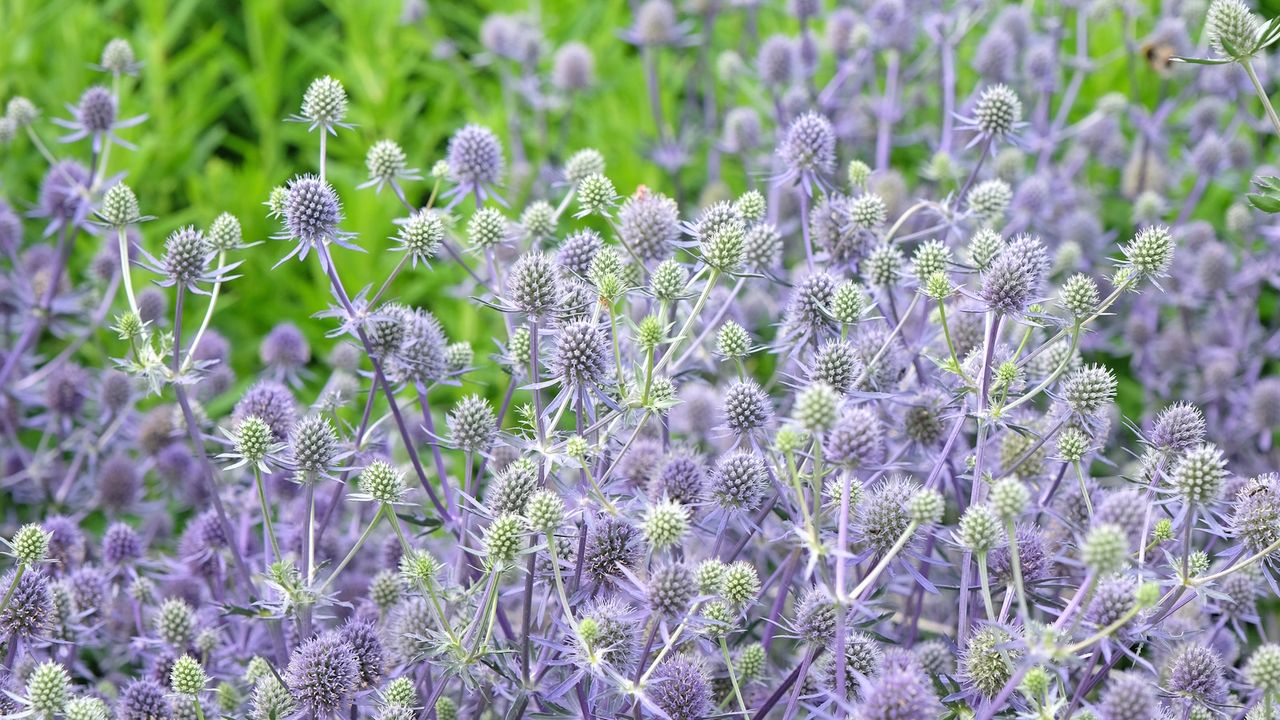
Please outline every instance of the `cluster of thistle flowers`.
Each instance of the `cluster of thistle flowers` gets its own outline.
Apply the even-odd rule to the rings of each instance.
[[[0,580],[0,715],[150,720],[218,714],[262,720],[361,713],[384,718],[525,715],[666,717],[1048,718],[1275,717],[1280,709],[1280,646],[1269,644],[1257,600],[1276,591],[1273,563],[1280,558],[1280,479],[1265,473],[1274,410],[1261,367],[1237,368],[1212,396],[1201,348],[1265,357],[1269,344],[1252,308],[1266,281],[1265,223],[1233,208],[1223,242],[1192,216],[1210,182],[1243,185],[1253,133],[1245,117],[1175,130],[1198,137],[1185,169],[1197,178],[1176,220],[1159,193],[1173,194],[1175,157],[1162,157],[1181,115],[1112,97],[1072,124],[1071,106],[1090,66],[1086,43],[1074,62],[1058,57],[1051,18],[962,7],[926,15],[942,68],[929,65],[909,6],[878,0],[863,14],[792,1],[801,35],[763,40],[754,83],[726,52],[717,64],[753,104],[726,111],[722,139],[694,125],[720,126],[708,63],[702,105],[679,133],[665,125],[656,84],[657,158],[678,184],[695,147],[707,151],[707,173],[736,158],[761,189],[710,192],[699,207],[642,187],[621,198],[598,151],[576,151],[518,212],[502,204],[521,190],[494,132],[462,127],[424,177],[392,139],[369,147],[367,189],[405,208],[390,243],[345,233],[339,191],[326,180],[328,137],[347,130],[347,90],[328,76],[308,87],[297,119],[314,131],[319,161],[266,200],[280,240],[252,249],[229,214],[170,234],[158,258],[146,253],[144,201],[108,169],[120,95],[139,68],[126,42],[112,42],[100,63],[114,80],[72,105],[68,151],[85,150],[89,164],[62,158],[43,141],[39,109],[11,99],[0,130],[50,159],[35,214],[52,242],[26,242],[28,221],[5,209],[0,235],[10,266],[2,277],[4,492],[31,523],[6,532],[11,566]],[[261,340],[261,375],[239,384],[217,325],[217,303],[241,256],[271,252],[320,267],[334,301],[315,316],[333,340],[321,363],[295,324],[280,324]],[[432,310],[395,301],[399,284],[432,279],[432,262],[465,267],[464,294],[489,307],[505,336],[449,340]],[[661,54],[689,49],[710,59],[718,6],[700,7],[698,39],[665,0],[648,0],[629,31],[654,79]],[[1133,146],[1122,184],[1136,192],[1134,223],[1116,243],[1096,211],[1113,186],[1080,178]],[[1149,395],[1150,417],[1118,421],[1115,374],[1081,356],[1088,347],[1129,356]],[[499,17],[484,23],[484,43],[506,62],[538,59],[542,41],[528,19]],[[356,293],[343,282],[344,253],[400,251],[393,273]],[[1199,72],[1183,92],[1238,105],[1237,66]],[[919,174],[891,169],[889,150],[935,132],[939,151]],[[431,402],[490,362],[508,379],[444,409]],[[982,77],[956,124],[955,63],[964,44]],[[1182,355],[1126,336],[1145,320],[1156,334],[1183,322]],[[1208,36],[1257,30],[1218,0]],[[572,63],[588,88],[591,55],[575,45],[558,53],[551,82]],[[112,367],[82,368],[75,360],[99,343],[120,355]],[[941,103],[903,85],[919,73],[940,73]],[[98,243],[102,249],[75,281],[68,259]],[[817,89],[824,25],[835,74]],[[244,386],[227,417],[211,417],[204,407]],[[1175,16],[1157,22],[1159,46],[1189,26]],[[839,157],[874,146],[874,166]],[[862,93],[883,71],[883,97]],[[1072,9],[1080,33],[1097,17]],[[184,332],[185,304],[202,323]],[[1022,96],[1039,108],[1024,126]],[[1247,252],[1248,273],[1225,260]],[[1216,247],[1218,280],[1204,276]],[[117,342],[97,331],[109,316]]]

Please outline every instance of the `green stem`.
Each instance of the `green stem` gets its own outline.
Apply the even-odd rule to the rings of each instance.
[[[2,600],[0,600],[0,614],[3,613],[16,590],[26,570],[26,563],[20,563],[17,567],[13,581],[7,590]]]
[[[857,602],[868,589],[873,586],[878,577],[887,567],[892,560],[902,549],[916,532],[918,525],[915,521],[911,521],[893,545],[878,562],[875,566],[851,593],[850,602]]]
[[[740,711],[744,719],[749,717],[745,701],[744,701],[737,678],[736,670],[729,651],[726,639],[723,635],[719,638],[719,644],[724,658],[734,694],[739,706]]]
[[[381,506],[368,524],[366,528],[352,548],[329,576],[316,591],[316,596],[321,595],[324,591],[350,562],[366,541],[384,515],[386,506]]]
[[[1228,568],[1213,574],[1199,577],[1189,581],[1190,585],[1194,587],[1203,585],[1244,569],[1280,550],[1280,539],[1260,551]]]
[[[554,580],[559,598],[566,617],[570,622],[570,626],[576,629],[576,621],[565,591],[559,565],[558,551],[553,531],[548,531],[546,535],[549,555],[553,571]]]
[[[1280,118],[1273,107],[1265,90],[1261,84],[1259,79],[1252,65],[1251,59],[1245,57],[1241,63],[1253,85],[1256,93],[1263,105],[1270,121],[1277,134],[1280,135]]]
[[[1082,498],[1084,502],[1088,518],[1093,518],[1093,508],[1087,487],[1086,481],[1084,476],[1081,462],[1078,459],[1074,464],[1081,492]]]
[[[117,228],[117,232],[121,265],[122,280],[131,312],[135,316],[140,318],[136,297],[133,290],[131,275],[131,264],[129,258],[129,244],[125,228]]]
[[[1071,362],[1078,344],[1082,324],[1077,324],[1072,328],[1071,333],[1070,347],[1063,359],[1051,374],[1045,378],[1033,389],[1001,408],[1001,412],[1005,414],[1036,397],[1053,383],[1067,368]],[[1048,342],[1055,342],[1056,338]]]
[[[273,557],[278,560],[282,557],[276,534],[273,525],[271,508],[268,503],[264,484],[259,467],[255,464],[253,468],[256,488],[265,526],[273,553]]]
[[[681,343],[689,334],[693,325],[715,286],[720,274],[718,269],[712,268],[709,272],[705,285],[686,320],[677,335],[672,339],[671,344],[661,360],[653,370],[654,373],[660,372],[676,354]]]
[[[962,381],[969,386],[974,384],[965,374],[957,355],[952,337],[949,330],[949,325],[947,320],[944,300],[938,300],[939,316],[945,340],[952,363]]]
[[[977,567],[979,576],[980,586],[989,622],[996,623],[996,616],[990,588],[989,575],[987,564],[987,552],[977,553]]]
[[[186,371],[190,366],[200,341],[211,321],[220,293],[222,281],[214,282],[206,312],[190,346],[187,357],[182,366],[182,372]],[[217,269],[221,271],[225,265],[226,256],[225,251],[219,251]]]
[[[1006,520],[1005,526],[1010,548],[1011,568],[1019,605],[1020,618],[1025,626],[1029,620],[1030,616],[1026,599],[1024,584],[1020,564],[1020,553],[1017,540],[1015,523],[1011,520]]]

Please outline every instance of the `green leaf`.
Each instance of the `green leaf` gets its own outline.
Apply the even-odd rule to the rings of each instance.
[[[1171,58],[1171,61],[1190,64],[1207,65],[1219,65],[1232,63],[1235,60],[1227,58],[1192,58],[1176,56]]]
[[[1273,192],[1263,194],[1248,194],[1247,197],[1251,205],[1258,209],[1270,214],[1280,213],[1280,194]]]
[[[1266,191],[1276,191],[1280,190],[1280,177],[1272,176],[1257,176],[1252,179],[1252,183],[1261,190]]]

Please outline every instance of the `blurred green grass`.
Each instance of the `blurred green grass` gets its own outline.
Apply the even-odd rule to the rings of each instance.
[[[331,300],[315,262],[271,267],[289,248],[268,238],[277,229],[262,207],[269,191],[295,174],[317,169],[317,139],[301,124],[283,122],[297,108],[308,82],[329,73],[347,86],[355,130],[342,132],[330,145],[329,176],[343,197],[347,217],[344,228],[357,234],[368,254],[337,251],[342,275],[352,290],[382,280],[400,257],[386,251],[401,209],[391,193],[355,189],[365,178],[364,153],[375,140],[392,137],[404,147],[413,166],[426,170],[442,156],[449,134],[470,121],[488,125],[506,139],[505,115],[496,74],[467,60],[480,51],[477,34],[488,12],[517,10],[509,2],[433,3],[424,19],[408,25],[401,22],[402,0],[291,2],[280,0],[216,3],[188,0],[76,1],[7,0],[0,4],[0,98],[29,95],[50,116],[64,116],[85,88],[106,78],[89,68],[110,38],[128,38],[144,65],[138,78],[126,85],[121,116],[148,113],[147,123],[121,133],[139,149],[112,153],[112,169],[126,173],[146,212],[159,218],[143,227],[146,247],[156,251],[169,231],[186,223],[204,226],[224,210],[241,219],[247,240],[268,241],[243,253],[242,277],[228,287],[213,326],[231,341],[234,367],[243,379],[257,370],[257,341],[275,322],[297,321],[319,352],[327,351],[326,322],[302,322]],[[627,3],[542,0],[537,10],[550,52],[568,40],[584,41],[595,53],[599,88],[569,106],[569,150],[594,146],[607,156],[610,176],[624,195],[642,183],[671,190],[643,153],[652,128],[639,55],[617,35],[631,20]],[[451,338],[471,341],[480,359],[495,348],[487,339],[502,333],[493,313],[449,293],[464,273],[442,261],[433,269],[408,271],[396,287],[402,299],[430,308],[442,319]],[[0,189],[16,206],[32,202],[45,164],[26,142],[18,142],[0,156]],[[1083,115],[1103,93],[1130,90],[1123,53],[1088,76],[1074,114]],[[668,117],[681,99],[693,52],[661,62]],[[1123,46],[1120,22],[1093,22],[1090,31],[1091,54],[1098,58]],[[894,162],[908,177],[929,158],[930,148],[917,145],[895,149]],[[794,25],[777,2],[761,15],[763,32],[794,32]],[[742,21],[732,12],[717,23],[718,46],[737,47]],[[961,46],[960,85],[962,97],[978,80],[964,59],[981,37],[981,27]],[[1139,96],[1152,103],[1157,92],[1155,74],[1139,62]],[[1130,210],[1118,197],[1104,208],[1108,226],[1124,227]],[[544,143],[529,135],[525,143],[535,164],[546,158]],[[86,160],[87,144],[54,145],[60,154]],[[684,179],[695,195],[702,187],[696,162]],[[427,182],[410,186],[410,199],[420,203],[431,190]],[[85,263],[97,249],[82,238],[77,261]],[[720,99],[721,108],[747,99],[727,91]],[[729,163],[727,179],[740,187],[741,170]],[[57,130],[44,123],[43,134],[51,142]],[[454,57],[439,57],[448,45],[457,48]],[[1071,47],[1072,23],[1068,23],[1064,47]],[[1115,174],[1103,175],[1096,182],[1115,183]],[[475,378],[497,388],[488,374]]]

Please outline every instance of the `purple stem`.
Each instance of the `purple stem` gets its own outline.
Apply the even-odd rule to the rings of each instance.
[[[49,313],[64,271],[67,265],[75,236],[70,232],[77,227],[67,222],[59,238],[57,259],[49,276],[49,283],[35,311],[30,314],[21,335],[6,355],[4,365],[0,367],[0,388],[4,387],[24,354],[36,340],[48,321]]]

